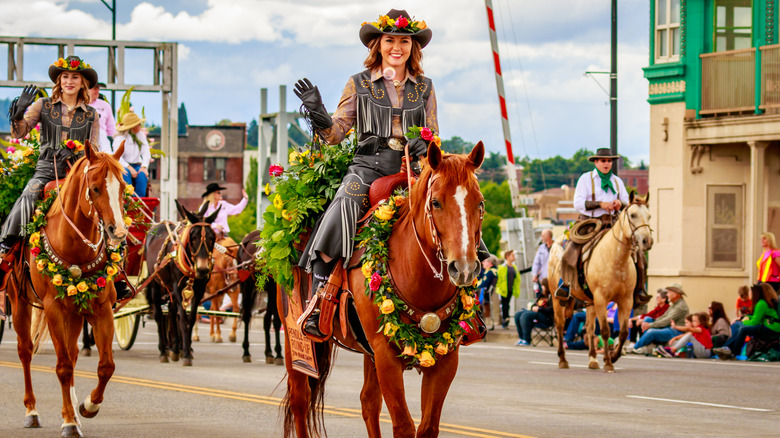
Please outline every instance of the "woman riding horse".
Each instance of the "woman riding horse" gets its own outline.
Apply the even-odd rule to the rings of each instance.
[[[358,141],[356,155],[333,201],[317,223],[299,262],[300,267],[314,274],[314,290],[321,290],[339,259],[346,265],[352,253],[357,222],[369,208],[368,194],[371,183],[382,177],[400,172],[406,139],[404,135],[411,127],[426,127],[438,133],[437,102],[432,80],[424,75],[421,63],[422,50],[431,40],[432,32],[423,21],[414,21],[406,11],[392,9],[375,23],[362,24],[359,34],[360,40],[370,50],[364,62],[366,70],[352,76],[347,82],[337,109],[332,118],[326,110],[318,90],[306,77],[296,83],[295,93],[302,101],[311,118],[313,130],[330,144],[338,144],[354,126]],[[304,331],[321,340],[324,336],[319,327],[319,309],[314,309],[305,324]],[[408,141],[409,156],[426,156],[429,143],[418,137]],[[485,248],[485,257],[490,255]]]
[[[14,204],[0,231],[0,260],[2,260],[14,245],[27,234],[25,226],[30,221],[36,202],[41,196],[46,184],[57,177],[64,178],[69,167],[75,160],[72,150],[61,146],[67,140],[77,140],[83,144],[88,140],[91,145],[99,145],[99,136],[98,115],[94,108],[86,104],[90,101],[89,89],[97,85],[98,75],[94,69],[77,56],[70,56],[66,59],[60,58],[48,68],[48,75],[55,84],[52,90],[52,97],[35,100],[38,89],[32,85],[26,86],[20,96],[14,100],[9,111],[12,137],[19,138],[26,136],[40,121],[41,125],[40,154],[33,177],[27,183],[22,194]],[[0,285],[5,274],[0,268]]]

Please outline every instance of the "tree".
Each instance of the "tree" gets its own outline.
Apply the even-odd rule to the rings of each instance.
[[[256,119],[252,119],[248,127],[247,134],[247,143],[249,147],[258,148],[258,141],[259,127],[258,123]]]
[[[500,184],[490,181],[480,181],[480,187],[485,203],[486,211],[501,218],[510,218],[518,216],[511,204],[511,196],[508,183],[505,181]]]
[[[232,123],[233,122],[229,119],[221,119],[220,121],[215,124],[218,126],[230,126]]]
[[[482,238],[491,254],[495,254],[499,251],[501,238],[500,223],[501,218],[488,212],[486,212],[483,218],[482,227]]]
[[[245,187],[248,197],[248,205],[240,214],[228,217],[228,224],[230,228],[229,236],[238,242],[247,234],[256,228],[256,218],[258,189],[257,182],[258,171],[257,160],[254,158],[250,158],[250,170],[247,176]]]
[[[460,137],[456,136],[448,140],[442,140],[441,145],[441,150],[448,153],[457,154],[468,154],[472,150],[476,143],[467,142]]]
[[[188,120],[187,111],[183,101],[178,110],[178,135],[186,135],[189,124]]]

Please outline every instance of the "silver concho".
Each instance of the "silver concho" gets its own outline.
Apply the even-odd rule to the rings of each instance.
[[[420,321],[419,326],[424,332],[428,333],[432,333],[436,332],[439,328],[441,324],[441,320],[437,314],[431,312],[424,315],[423,316]]]
[[[402,151],[404,148],[404,146],[399,139],[395,138],[390,138],[388,141],[388,146],[393,150],[398,151]]]
[[[78,265],[71,265],[68,269],[70,276],[77,279],[81,277],[82,273],[82,271]]]

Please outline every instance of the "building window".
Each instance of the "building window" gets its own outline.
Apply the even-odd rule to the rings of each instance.
[[[656,14],[655,39],[655,57],[658,62],[667,62],[679,60],[680,42],[680,0],[656,0],[655,9]]]
[[[188,158],[178,158],[178,168],[177,173],[178,171],[178,177],[179,181],[187,181],[188,175],[188,168],[189,170],[188,162]]]
[[[716,52],[721,51],[745,49],[752,47],[752,0],[716,0],[715,5],[714,30],[714,49]]]
[[[709,185],[707,189],[707,268],[742,268],[744,233],[743,214],[744,194],[743,187],[738,185]]]
[[[226,158],[204,158],[203,175],[203,181],[226,181]]]

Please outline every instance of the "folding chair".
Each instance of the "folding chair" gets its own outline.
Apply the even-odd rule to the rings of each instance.
[[[532,346],[536,346],[542,342],[546,342],[550,347],[554,346],[555,341],[557,338],[557,333],[555,329],[555,325],[553,324],[546,328],[537,326],[537,322],[534,320],[534,327],[532,333]]]

